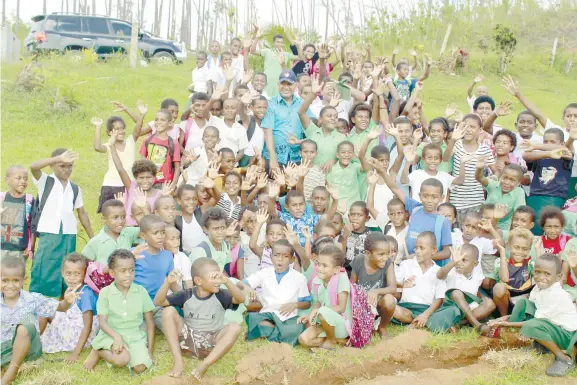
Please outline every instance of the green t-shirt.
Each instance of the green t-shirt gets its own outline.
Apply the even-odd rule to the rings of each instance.
[[[446,162],[441,162],[438,167],[438,171],[442,171],[446,172],[450,174],[453,172],[453,157],[451,157],[450,161]],[[418,156],[422,158],[422,154],[424,147],[430,143],[421,142],[417,148],[416,152]],[[424,169],[426,168],[424,163],[422,159],[418,162],[419,169]],[[444,141],[441,145],[442,153],[446,152],[447,145]]]
[[[268,82],[267,80],[266,93],[271,97],[278,93],[278,80],[280,75],[282,71],[282,68],[277,58],[277,54],[275,50],[266,48],[260,50],[260,54],[264,59],[264,72],[267,76]],[[291,60],[295,60],[296,56],[289,52],[284,52],[285,58],[285,65]]]
[[[227,242],[223,241],[221,247],[220,251],[215,249],[211,242],[207,240],[206,242],[210,248],[211,252],[210,258],[216,261],[219,266],[219,270],[223,271],[226,264],[230,263],[232,260],[231,251],[230,247]],[[198,258],[208,257],[208,256],[204,248],[200,247],[196,247],[192,249],[189,257],[192,264]]]
[[[340,201],[346,201],[348,209],[352,203],[361,200],[360,187],[358,183],[358,178],[365,175],[359,163],[352,162],[344,168],[339,162],[333,166],[326,179],[331,187],[336,187],[338,192]]]
[[[347,138],[347,140],[354,144],[355,151],[355,155],[358,157],[361,147],[365,140],[369,132],[371,132],[377,125],[371,118],[368,128],[358,134],[354,126]],[[358,180],[359,187],[361,199],[365,202],[368,188],[366,179],[365,174],[361,174]],[[365,160],[366,159],[370,158],[372,149],[379,144],[379,140],[380,139],[376,138],[369,143],[365,156]],[[355,163],[360,162],[358,159],[355,159]]]
[[[525,199],[525,192],[520,186],[507,193],[503,193],[501,187],[500,182],[493,179],[488,179],[488,185],[484,187],[484,188],[487,193],[486,203],[498,204],[507,206],[508,212],[506,216],[498,221],[498,226],[500,230],[509,230],[511,225],[511,221],[513,213],[517,207],[521,206],[526,204]]]
[[[337,146],[340,143],[347,140],[346,136],[336,130],[331,131],[328,135],[324,134],[321,128],[315,125],[311,120],[308,127],[304,130],[307,138],[316,142],[317,146],[317,155],[313,163],[320,166],[326,163],[327,161],[336,159]]]
[[[328,288],[329,287],[325,287],[323,282],[317,277],[313,281],[313,287],[318,287],[318,292],[313,288],[312,292],[313,304],[320,302],[321,306],[332,307],[330,299],[330,294]],[[345,312],[346,316],[349,320],[352,320],[352,311],[350,295],[350,282],[346,273],[340,273],[338,282],[337,287],[337,295],[344,291],[349,293]]]
[[[82,254],[88,259],[107,265],[110,254],[117,249],[130,249],[134,244],[138,243],[140,230],[139,227],[125,227],[121,232],[115,241],[106,231],[106,227],[103,227],[99,233],[88,242],[82,251]]]

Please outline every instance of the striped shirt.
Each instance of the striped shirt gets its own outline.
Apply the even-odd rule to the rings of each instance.
[[[304,184],[303,182],[305,200],[309,203],[312,199],[312,193],[315,188],[319,186],[325,186],[326,180],[326,176],[323,172],[319,166],[313,166],[308,172],[304,179]]]
[[[455,185],[451,191],[450,197],[450,201],[458,210],[470,208],[477,206],[483,203],[485,199],[484,194],[484,190],[481,184],[475,180],[476,164],[478,157],[485,157],[485,164],[488,166],[496,163],[491,150],[488,146],[481,144],[477,149],[475,153],[475,157],[465,165],[465,182],[461,185]],[[453,159],[453,174],[458,176],[462,157],[466,154],[470,154],[464,149],[462,140],[458,140],[454,146]]]
[[[242,208],[241,201],[240,197],[237,197],[236,202],[233,202],[226,192],[221,192],[221,197],[217,203],[217,207],[221,208],[226,213],[227,217],[236,220],[240,220],[240,212]]]

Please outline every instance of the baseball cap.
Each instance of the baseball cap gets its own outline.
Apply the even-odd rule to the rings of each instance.
[[[291,70],[283,70],[280,75],[279,78],[279,82],[284,82],[282,81],[288,82],[291,84],[295,83],[296,81],[296,77],[295,73]]]

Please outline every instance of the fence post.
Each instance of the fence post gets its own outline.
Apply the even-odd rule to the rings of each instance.
[[[0,61],[5,62],[15,62],[19,60],[20,54],[20,41],[17,37],[12,31],[12,26],[8,24],[3,26],[0,30]]]
[[[553,43],[552,54],[551,52],[550,66],[552,67],[554,65],[556,53],[558,42],[558,38],[555,38]]]
[[[439,56],[441,57],[445,51],[452,28],[452,24],[449,24],[441,47]]]

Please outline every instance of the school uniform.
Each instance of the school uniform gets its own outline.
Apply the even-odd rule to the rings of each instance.
[[[338,276],[333,276],[327,285],[318,277],[313,278],[312,289],[313,304],[320,302],[321,306],[318,310],[317,314],[323,317],[326,323],[334,328],[335,336],[338,339],[343,339],[349,337],[349,329],[352,322],[352,306],[350,294],[351,289],[350,282],[347,275],[343,273],[338,273]],[[331,308],[337,304],[331,302],[331,286],[336,284],[336,289],[337,295],[342,292],[349,292],[345,312],[339,314]],[[314,321],[317,324],[321,324],[317,316]],[[327,335],[323,332],[318,337],[324,337]]]
[[[528,299],[522,299],[514,307],[509,320],[511,322],[524,322],[520,332],[521,335],[536,340],[552,341],[562,350],[571,356],[573,347],[577,342],[577,311],[570,295],[561,286],[560,282],[556,282],[546,289],[542,289],[535,287],[531,292]]]
[[[33,260],[31,275],[30,291],[39,293],[51,297],[60,297],[64,290],[65,285],[61,272],[63,257],[76,250],[77,221],[73,211],[83,207],[82,191],[78,187],[78,194],[74,203],[74,194],[70,179],[65,185],[53,174],[49,176],[43,172],[41,176],[37,181],[33,176],[33,181],[38,189],[38,198],[42,199],[47,179],[50,177],[54,179],[54,184],[48,196],[38,223],[39,242],[37,250]]]
[[[263,288],[258,298],[263,307],[259,313],[248,313],[246,317],[248,329],[247,337],[249,341],[265,336],[270,342],[283,342],[295,346],[298,342],[298,337],[304,330],[304,324],[297,324],[298,311],[296,309],[288,315],[281,314],[279,310],[282,305],[293,302],[310,302],[311,298],[305,276],[289,267],[286,272],[280,273],[276,272],[274,267],[263,269],[248,277],[243,282],[253,288]],[[274,323],[276,327],[263,326],[259,323],[266,320]]]
[[[402,295],[398,305],[411,311],[413,318],[414,318],[426,311],[435,300],[444,298],[446,289],[446,282],[437,278],[437,273],[440,268],[437,264],[433,264],[427,271],[423,272],[420,266],[415,258],[403,261],[400,266],[398,274],[396,277],[397,283],[401,284],[406,280],[412,277],[416,278],[414,287],[402,289]],[[399,324],[399,321],[393,319],[393,322]]]
[[[477,296],[479,288],[483,281],[484,277],[480,271],[474,268],[469,277],[457,272],[455,268],[449,271],[445,281],[447,289],[442,306],[434,313],[430,317],[427,325],[432,332],[446,332],[454,325],[460,325],[461,321],[465,318],[465,314],[461,308],[454,302],[451,296],[453,291],[458,290],[462,292],[471,309],[474,309],[482,303],[482,299]]]

